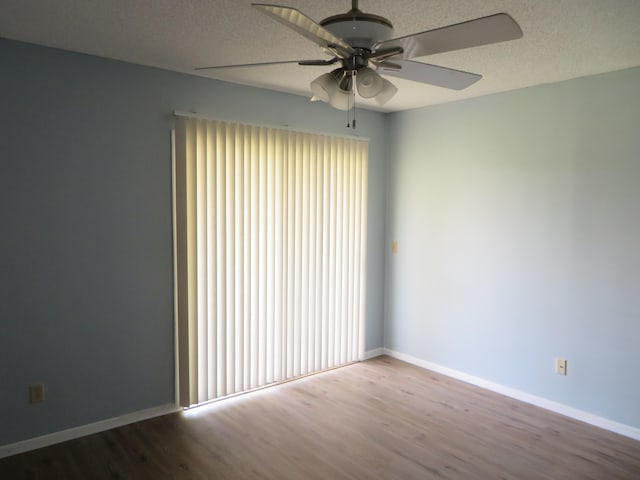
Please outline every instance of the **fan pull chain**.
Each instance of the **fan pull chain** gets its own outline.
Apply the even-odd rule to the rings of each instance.
[[[355,130],[356,128],[356,117],[355,94],[355,73],[351,73],[353,79],[351,83],[352,87],[348,98],[347,121],[347,128],[351,128]],[[353,121],[351,121],[351,110],[353,113]]]
[[[356,114],[355,95],[355,90],[353,93],[353,112],[352,129],[355,130],[356,128]]]
[[[346,111],[347,117],[347,122],[346,127],[349,128],[350,128],[350,112],[351,108],[350,103],[351,97],[349,94],[348,101],[348,107]]]

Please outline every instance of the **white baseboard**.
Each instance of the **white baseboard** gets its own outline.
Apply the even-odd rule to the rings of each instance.
[[[367,360],[375,357],[380,356],[385,354],[385,349],[381,347],[379,348],[374,349],[366,351],[365,351],[361,359],[362,361]]]
[[[640,441],[640,429],[635,427],[624,424],[550,400],[480,378],[399,352],[384,348],[384,354],[406,362],[486,389],[554,412],[634,439]]]
[[[608,419],[540,397],[508,387],[396,351],[384,348],[377,348],[365,352],[361,360],[365,360],[385,354],[406,362],[486,389],[566,416],[640,441],[640,429]],[[0,458],[2,458],[108,430],[114,428],[179,411],[181,408],[171,404],[160,406],[69,429],[7,445],[0,446]]]
[[[160,406],[147,409],[93,423],[72,428],[30,439],[11,444],[0,446],[0,458],[6,457],[70,440],[97,433],[122,426],[140,421],[145,420],[181,410],[181,408],[171,404]]]

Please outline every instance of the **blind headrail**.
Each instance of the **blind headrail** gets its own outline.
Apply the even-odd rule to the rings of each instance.
[[[174,110],[173,115],[176,117],[184,117],[210,121],[220,121],[256,127],[269,128],[318,135],[323,135],[369,142],[371,138],[358,135],[350,135],[342,133],[329,132],[309,129],[294,128],[287,124],[263,124],[233,120],[201,114],[197,112],[189,111],[184,111]]]

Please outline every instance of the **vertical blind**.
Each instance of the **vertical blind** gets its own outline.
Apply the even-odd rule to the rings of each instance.
[[[175,215],[179,393],[181,405],[188,406],[359,360],[364,349],[365,277],[368,145],[367,141],[177,116],[175,135]]]

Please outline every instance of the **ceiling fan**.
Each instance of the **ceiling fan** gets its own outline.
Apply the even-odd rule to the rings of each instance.
[[[362,98],[374,98],[381,107],[395,95],[397,88],[381,75],[406,79],[456,90],[464,89],[481,79],[481,75],[413,61],[409,59],[439,53],[522,38],[523,34],[519,26],[512,17],[505,13],[500,13],[393,39],[393,24],[383,17],[363,12],[358,8],[358,0],[352,0],[352,8],[348,12],[328,17],[318,23],[294,8],[276,5],[253,3],[253,7],[320,46],[331,58],[324,60],[299,60],[205,67],[196,70],[296,63],[300,65],[341,65],[329,73],[325,73],[311,82],[312,99],[326,102],[339,110],[348,110],[353,106],[352,99],[356,90]]]

